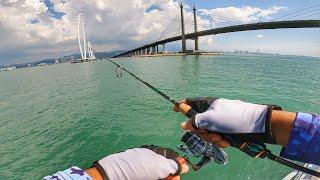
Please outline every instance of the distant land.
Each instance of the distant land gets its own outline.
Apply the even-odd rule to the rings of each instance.
[[[80,54],[71,54],[73,55],[69,55],[58,58],[53,58],[36,61],[32,62],[16,64],[4,65],[0,65],[0,69],[2,69],[10,67],[16,67],[17,69],[19,68],[32,67],[37,66],[54,64],[61,63],[67,63],[71,61],[73,61],[77,59],[81,59]],[[102,59],[107,57],[111,57],[120,53],[125,52],[125,50],[115,50],[117,51],[103,52],[95,52],[95,55],[97,59]]]
[[[75,60],[80,59],[80,54],[71,54],[73,55],[69,55],[58,58],[53,58],[37,61],[26,63],[16,64],[4,65],[0,65],[0,71],[7,71],[15,69],[30,67],[41,66],[55,64],[64,63],[68,63]],[[293,57],[306,57],[313,60],[315,59],[320,60],[320,57],[316,57],[299,55],[287,55],[281,54],[275,53],[277,54],[269,53],[263,53],[258,51],[256,52],[243,51],[239,50],[234,50],[236,51],[221,52],[224,54],[235,55],[254,56],[279,56],[288,58]],[[118,54],[125,52],[127,50],[114,50],[116,51],[102,52],[95,52],[95,55],[97,59],[103,59],[107,57],[112,57]]]

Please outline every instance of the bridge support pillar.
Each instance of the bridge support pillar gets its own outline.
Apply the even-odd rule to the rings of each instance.
[[[156,52],[156,47],[154,45],[152,48],[152,54],[155,54]]]
[[[148,46],[147,50],[147,54],[151,53],[150,52],[150,48]]]
[[[162,53],[165,53],[165,44],[163,44],[162,47]]]
[[[195,37],[195,45],[194,49],[197,53],[199,50],[198,38],[197,33],[197,22],[196,9],[194,5],[193,9],[194,19],[194,32],[196,36]]]
[[[184,4],[180,3],[181,19],[181,29],[182,45],[182,52],[185,53],[186,53],[186,41],[185,36],[184,21],[183,6],[183,5]]]
[[[157,44],[156,48],[156,52],[158,55],[159,51],[159,48]]]

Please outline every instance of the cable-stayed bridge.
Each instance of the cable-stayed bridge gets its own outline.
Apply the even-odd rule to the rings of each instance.
[[[198,30],[197,17],[197,13],[195,7],[193,8],[193,12],[186,15],[184,15],[183,5],[180,3],[180,13],[171,20],[166,27],[160,34],[158,38],[149,43],[143,45],[115,56],[113,57],[140,55],[164,53],[165,51],[165,44],[168,43],[181,40],[181,53],[186,53],[191,52],[186,49],[186,39],[194,40],[194,48],[192,52],[199,52],[199,45],[198,38],[202,36],[214,35],[226,33],[246,31],[256,30],[271,29],[298,28],[313,28],[320,27],[320,4],[315,5],[291,12],[287,14],[268,21],[259,21],[252,23],[243,23],[238,20],[227,17],[223,17],[219,16],[211,17],[213,27],[205,30]],[[159,50],[159,46],[162,46],[162,51]]]

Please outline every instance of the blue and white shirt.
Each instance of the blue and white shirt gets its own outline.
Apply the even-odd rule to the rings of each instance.
[[[317,165],[320,165],[320,116],[318,115],[311,114],[298,112],[295,119],[294,126],[291,132],[289,141],[287,147],[282,149],[280,156],[286,158],[302,162],[309,163]]]
[[[93,180],[85,171],[78,167],[74,166],[66,170],[57,172],[57,173],[44,177],[43,180]]]

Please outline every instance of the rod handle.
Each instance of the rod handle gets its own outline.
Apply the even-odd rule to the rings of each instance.
[[[181,113],[182,113],[189,118],[191,118],[197,114],[198,113],[194,110],[193,110],[191,106],[185,103],[179,103],[179,106],[178,106]]]

